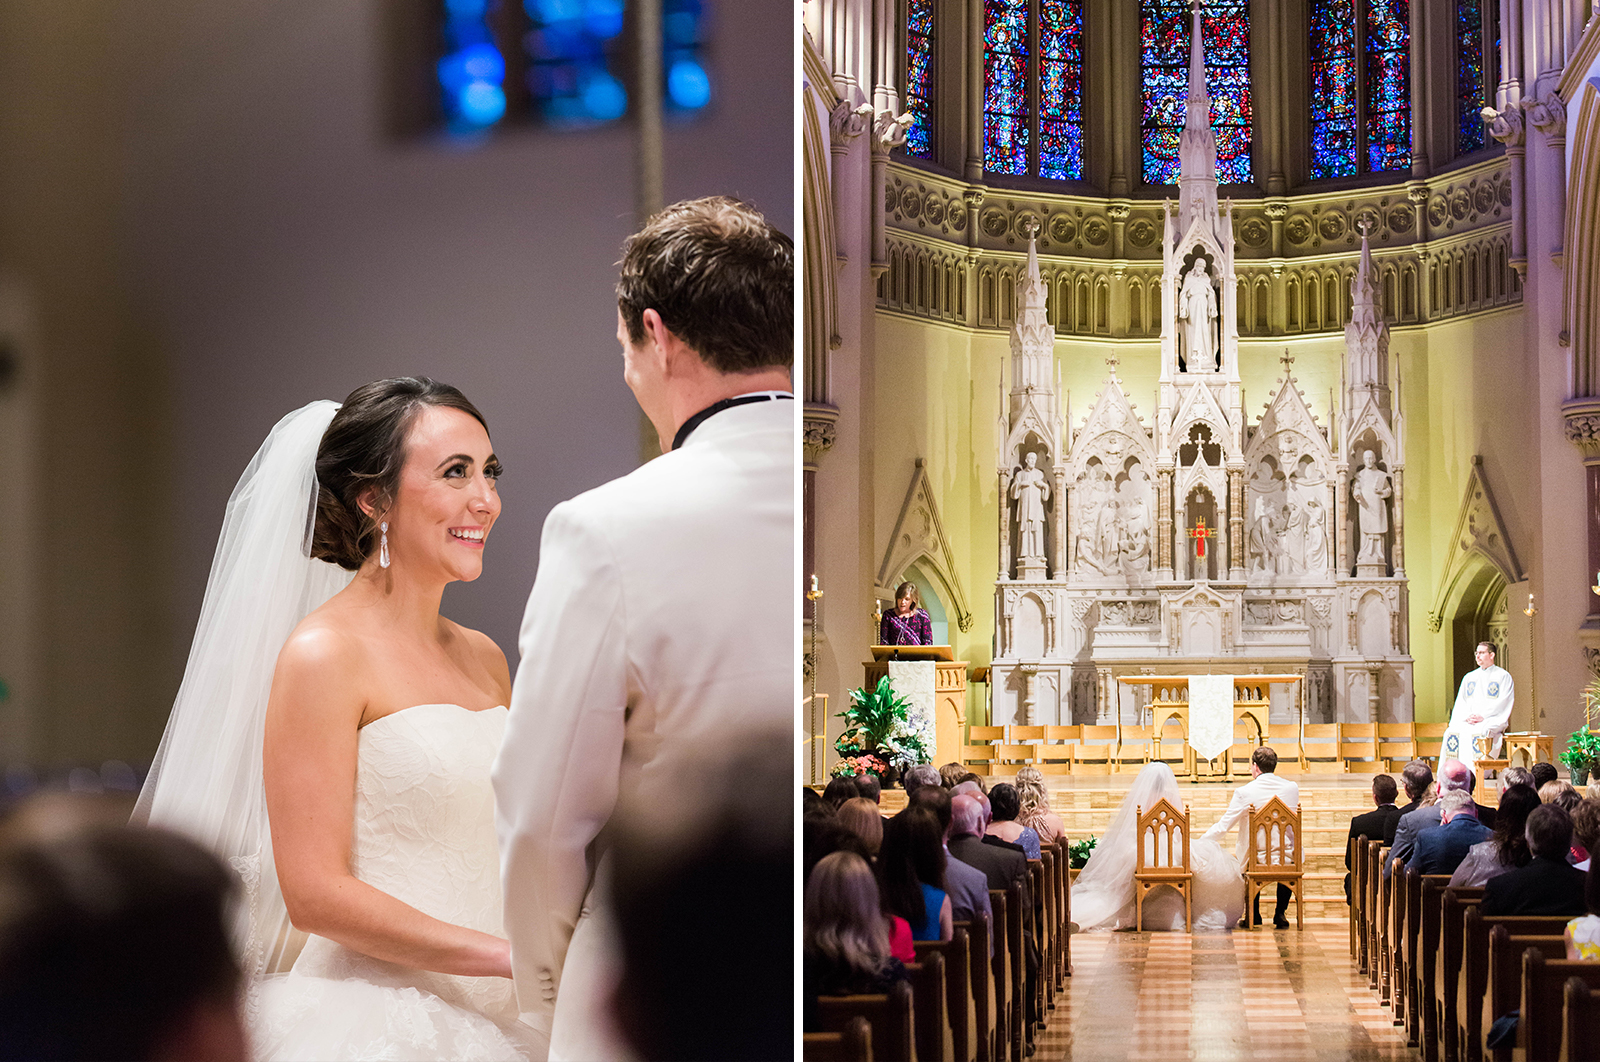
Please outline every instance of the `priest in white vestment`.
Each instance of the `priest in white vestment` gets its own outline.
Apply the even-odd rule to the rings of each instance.
[[[1508,727],[1514,703],[1513,681],[1510,673],[1494,664],[1495,652],[1492,644],[1486,641],[1478,643],[1475,655],[1479,668],[1470,672],[1463,678],[1442,747],[1441,759],[1458,759],[1473,770],[1478,754],[1493,759],[1498,753],[1502,735]]]
[[[631,1054],[613,1020],[612,996],[620,973],[606,897],[610,864],[603,830],[621,801],[670,805],[697,782],[690,767],[703,753],[779,727],[792,731],[797,673],[793,582],[797,429],[789,372],[793,357],[792,244],[751,208],[715,198],[670,206],[627,242],[617,294],[625,379],[660,436],[664,453],[629,474],[556,506],[545,522],[538,571],[518,639],[521,654],[504,741],[493,771],[508,933],[521,1020],[548,1038],[550,1059],[602,1060]],[[781,897],[774,924],[788,927],[788,897]]]

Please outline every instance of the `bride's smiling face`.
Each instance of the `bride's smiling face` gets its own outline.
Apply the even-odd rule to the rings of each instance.
[[[474,581],[482,572],[484,543],[502,508],[496,482],[502,470],[486,430],[474,417],[457,409],[429,405],[418,414],[407,436],[405,459],[398,482],[395,502],[388,513],[391,565],[418,574],[435,568],[449,580]]]

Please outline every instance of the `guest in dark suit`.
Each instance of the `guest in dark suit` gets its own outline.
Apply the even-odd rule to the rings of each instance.
[[[1347,872],[1344,878],[1344,889],[1348,904],[1351,898],[1351,868],[1350,841],[1363,836],[1369,839],[1381,839],[1386,844],[1392,844],[1395,830],[1402,811],[1394,805],[1399,787],[1389,774],[1379,774],[1374,777],[1372,787],[1375,810],[1353,817],[1347,838],[1345,853],[1345,864]]]
[[[1533,858],[1527,866],[1512,870],[1491,879],[1485,884],[1481,912],[1486,917],[1514,915],[1579,916],[1585,913],[1585,873],[1568,864],[1566,857],[1571,842],[1572,828],[1570,816],[1557,805],[1547,804],[1535,809],[1527,818],[1526,835]]]
[[[1441,825],[1423,830],[1419,835],[1407,867],[1423,874],[1452,874],[1473,846],[1489,838],[1492,832],[1478,821],[1474,802],[1469,794],[1458,790],[1449,790],[1440,796]]]
[[[1433,781],[1433,770],[1427,762],[1420,760],[1412,760],[1401,770],[1401,784],[1409,802],[1399,808],[1399,815],[1403,816],[1419,808]],[[1386,843],[1393,845],[1395,834],[1395,828],[1391,827],[1386,838]]]
[[[1440,814],[1438,804],[1419,806],[1409,812],[1403,812],[1397,826],[1390,853],[1386,858],[1383,873],[1385,881],[1390,877],[1393,860],[1398,858],[1409,864],[1416,839],[1424,829],[1440,824]],[[1470,794],[1475,786],[1475,775],[1459,760],[1445,760],[1441,765],[1437,787],[1441,793],[1451,789],[1460,789]],[[1494,809],[1475,804],[1478,822],[1492,830],[1494,823]]]

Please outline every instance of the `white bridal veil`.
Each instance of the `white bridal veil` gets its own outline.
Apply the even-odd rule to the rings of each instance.
[[[134,812],[133,823],[165,826],[189,835],[226,860],[244,881],[244,902],[236,907],[232,929],[249,979],[287,967],[304,939],[289,927],[273,861],[263,785],[262,752],[265,712],[277,655],[298,622],[350,582],[353,573],[308,556],[316,493],[315,458],[320,441],[339,405],[318,400],[284,417],[273,428],[239,480],[229,500],[185,674],[160,745]]]

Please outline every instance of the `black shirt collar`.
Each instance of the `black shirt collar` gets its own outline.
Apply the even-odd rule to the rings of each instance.
[[[724,399],[709,406],[690,417],[676,432],[671,449],[675,450],[680,448],[699,425],[712,416],[727,409],[742,405],[781,399],[793,399],[793,394],[778,392],[765,392],[737,396]]]

